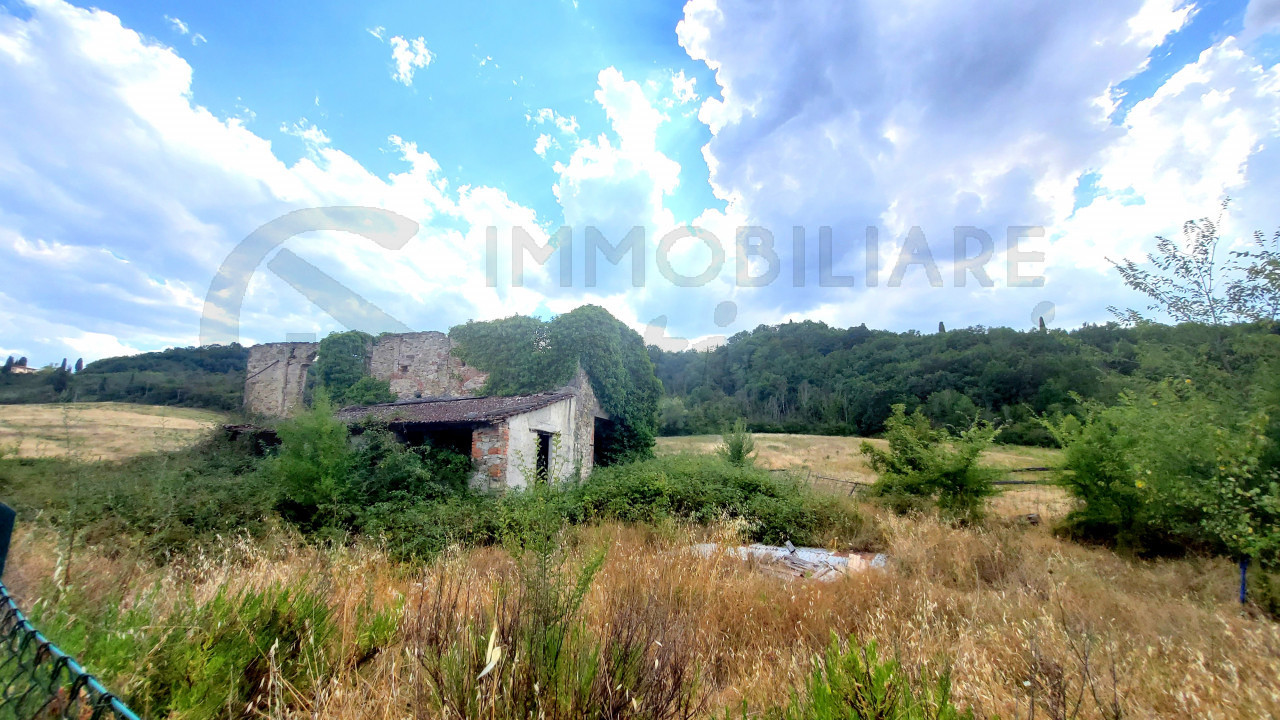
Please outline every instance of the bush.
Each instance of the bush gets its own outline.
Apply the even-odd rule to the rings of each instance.
[[[366,525],[383,531],[400,524],[388,516],[398,512],[412,512],[417,504],[441,501],[463,493],[472,468],[470,458],[450,450],[428,446],[410,447],[398,441],[384,425],[368,424],[354,440],[345,424],[333,417],[333,407],[322,387],[317,392],[311,409],[279,425],[280,448],[268,471],[282,489],[281,514],[308,530],[363,531]]]
[[[1280,486],[1266,460],[1271,445],[1269,414],[1218,402],[1201,393],[1188,381],[1163,383],[1143,395],[1125,394],[1118,405],[1108,408],[1090,407],[1085,422],[1048,423],[1066,449],[1062,483],[1079,503],[1063,522],[1061,531],[1077,539],[1108,544],[1139,554],[1179,554],[1191,548],[1255,559],[1268,568],[1275,566],[1280,550]]]
[[[135,546],[157,560],[200,543],[240,533],[259,533],[273,514],[277,496],[273,480],[262,472],[262,459],[255,455],[249,437],[231,441],[223,433],[214,433],[195,445],[176,451],[142,455],[115,462],[88,463],[64,458],[0,460],[0,493],[25,519],[40,515],[54,525],[74,535],[77,542],[106,543],[116,547]]]
[[[723,443],[716,451],[717,455],[728,463],[737,467],[744,467],[754,463],[756,449],[753,436],[748,430],[744,420],[738,419],[731,428],[722,435]]]
[[[909,676],[895,659],[881,659],[875,641],[862,646],[851,638],[845,648],[834,635],[824,655],[818,659],[807,681],[804,696],[794,695],[790,704],[779,716],[788,720],[858,720],[868,718],[888,720],[956,720],[973,717],[972,711],[959,711],[951,700],[950,671],[940,672],[933,681]]]
[[[928,418],[918,409],[908,417],[902,404],[893,405],[892,414],[886,423],[889,448],[887,452],[864,441],[861,450],[879,476],[873,491],[900,511],[921,505],[921,501],[934,502],[946,515],[972,520],[981,514],[983,500],[995,492],[992,483],[1000,474],[1000,470],[978,467],[980,454],[989,447],[995,434],[994,428],[979,420],[955,437],[933,428]]]
[[[655,522],[664,518],[678,518],[706,524],[727,517],[743,518],[749,522],[749,536],[756,541],[777,544],[790,540],[798,544],[811,543],[837,525],[847,526],[862,522],[844,519],[857,512],[848,506],[840,506],[803,488],[793,479],[750,466],[737,467],[715,456],[676,455],[600,469],[574,491],[586,518],[606,517],[629,522]]]

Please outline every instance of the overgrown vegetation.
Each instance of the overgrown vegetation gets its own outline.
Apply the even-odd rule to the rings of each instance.
[[[881,659],[878,645],[873,641],[863,645],[850,638],[845,644],[834,636],[823,655],[818,658],[802,693],[794,693],[791,704],[777,715],[786,720],[862,720],[868,718],[888,720],[960,720],[974,717],[972,711],[961,712],[952,702],[950,669],[943,669],[935,679],[910,677],[898,661],[892,658]]]
[[[327,393],[327,398],[338,406],[377,404],[395,401],[396,395],[390,391],[389,381],[374,378],[366,373],[374,337],[358,330],[331,333],[319,342],[316,362],[308,369],[308,381],[313,393],[317,387]]]
[[[748,431],[745,421],[739,419],[722,436],[722,445],[717,449],[716,454],[731,465],[738,467],[744,467],[754,463],[755,455],[755,444],[753,435]]]
[[[1001,475],[1000,471],[978,465],[979,457],[991,444],[997,430],[985,422],[977,421],[954,436],[947,432],[934,429],[929,419],[918,408],[908,416],[903,404],[893,406],[885,434],[889,447],[886,451],[864,441],[861,450],[879,477],[872,491],[898,510],[920,509],[927,504],[934,504],[948,517],[973,520],[981,518],[984,500],[995,492],[992,483]]]
[[[611,420],[595,437],[597,455],[604,465],[650,456],[657,429],[657,408],[662,389],[640,335],[597,306],[587,305],[545,321],[521,315],[489,322],[470,322],[450,329],[450,338],[457,342],[456,353],[464,361],[490,374],[482,392],[499,396],[543,392],[569,383],[579,363],[586,373],[599,402]]]

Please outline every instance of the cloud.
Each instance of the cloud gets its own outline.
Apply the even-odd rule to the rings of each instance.
[[[577,119],[572,116],[564,116],[549,108],[541,108],[535,112],[526,114],[526,121],[540,125],[551,122],[563,135],[576,136],[579,126]]]
[[[385,26],[378,26],[374,28],[367,28],[366,32],[380,41],[384,40],[385,36]]]
[[[176,17],[165,15],[164,18],[170,25],[173,31],[184,36],[190,36],[191,45],[196,46],[207,43],[207,39],[202,33],[196,33],[192,34],[189,26],[187,23]]]
[[[699,96],[695,90],[696,78],[692,77],[686,77],[683,70],[672,74],[671,77],[672,88],[675,99],[679,104],[683,105],[697,100]]]
[[[535,142],[534,151],[537,155],[544,157],[554,141],[550,135],[544,133],[539,135]]]
[[[433,61],[434,55],[426,46],[424,38],[420,36],[410,40],[395,35],[389,41],[392,48],[392,58],[396,68],[392,74],[393,79],[408,87],[412,85],[413,80],[416,69],[424,69]]]
[[[805,287],[782,283],[737,294],[744,305],[835,322],[902,328],[977,323],[1023,325],[1028,308],[1046,299],[1072,309],[1057,315],[1066,324],[1105,319],[1105,306],[1131,300],[1100,255],[1145,246],[1156,233],[1175,231],[1183,220],[1210,212],[1226,191],[1239,196],[1238,213],[1266,228],[1276,223],[1274,210],[1242,195],[1244,188],[1273,187],[1278,165],[1264,162],[1277,136],[1274,78],[1227,37],[1123,117],[1113,117],[1117,86],[1145,67],[1152,52],[1195,12],[1190,4],[1168,0],[1034,4],[1006,1],[963,5],[935,0],[905,4],[690,0],[676,32],[682,46],[715,73],[719,97],[706,93],[698,115],[713,135],[704,149],[713,190],[733,214],[774,230],[783,276],[803,264]],[[906,234],[917,226],[927,239],[944,278],[950,278],[955,227],[978,226],[994,239],[993,287],[932,288],[917,266],[898,289],[884,285]],[[1044,226],[1038,249],[1048,253],[1044,288],[1006,288],[1006,227]],[[833,265],[858,277],[856,288],[820,286],[815,237],[820,226],[833,228]],[[879,229],[880,287],[866,288],[864,229]],[[1100,178],[1100,194],[1077,203],[1076,189],[1090,175]],[[791,227],[805,228],[805,253],[791,252]]]
[[[164,19],[169,22],[173,29],[175,31],[184,36],[190,33],[189,27],[185,22],[178,18],[165,15]]]
[[[538,304],[526,291],[487,287],[484,276],[485,226],[539,225],[535,214],[492,187],[452,187],[432,156],[409,139],[393,136],[387,141],[404,169],[379,177],[333,145],[324,130],[305,118],[281,129],[305,141],[305,156],[290,165],[279,160],[267,139],[254,134],[236,117],[220,117],[196,103],[191,90],[192,68],[171,48],[150,42],[107,12],[48,2],[33,4],[28,18],[0,12],[0,111],[0,261],[6,276],[0,304],[0,346],[24,349],[33,360],[125,351],[99,336],[118,337],[131,350],[195,344],[207,289],[218,267],[239,242],[259,225],[301,208],[346,205],[386,208],[418,221],[421,230],[401,249],[389,249],[353,235],[314,232],[287,240],[285,248],[413,328],[443,328],[470,318],[499,317]],[[247,342],[280,340],[287,332],[328,332],[338,324],[266,267],[254,271],[240,318],[241,337]]]

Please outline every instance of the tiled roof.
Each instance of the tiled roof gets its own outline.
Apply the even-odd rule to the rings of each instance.
[[[337,418],[344,422],[354,422],[369,417],[376,417],[388,422],[438,423],[474,423],[495,421],[542,408],[572,397],[570,392],[548,392],[534,395],[512,396],[463,397],[426,398],[375,405],[346,407],[338,411]]]

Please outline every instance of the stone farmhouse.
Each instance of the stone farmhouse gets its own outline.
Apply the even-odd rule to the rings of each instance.
[[[471,456],[473,463],[472,487],[480,491],[522,487],[535,478],[559,481],[578,473],[590,473],[595,461],[595,435],[599,426],[610,421],[599,405],[586,374],[580,368],[567,386],[548,392],[518,396],[478,396],[488,375],[456,358],[450,337],[437,331],[383,336],[375,341],[368,356],[367,374],[388,382],[398,401],[385,404],[340,408],[337,417],[354,425],[370,417],[384,421],[402,442],[447,447]],[[256,345],[250,348],[244,397],[247,412],[266,416],[287,417],[302,405],[308,368],[317,360],[318,342],[288,342]]]

